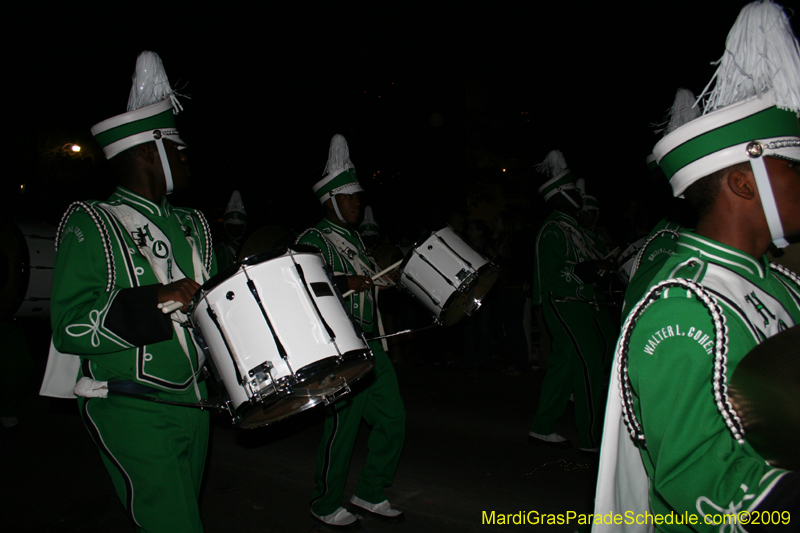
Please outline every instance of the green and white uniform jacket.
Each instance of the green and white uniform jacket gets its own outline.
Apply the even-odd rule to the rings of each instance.
[[[616,376],[611,387],[598,486],[598,502],[620,486],[632,485],[632,472],[621,469],[606,478],[603,461],[619,452],[605,447],[615,440],[617,422],[612,415],[612,402],[620,403],[619,389],[622,393],[621,412],[633,439],[620,437],[620,448],[636,442],[649,483],[649,508],[653,514],[695,514],[701,522],[695,525],[657,526],[658,531],[739,531],[738,526],[721,526],[703,523],[709,515],[732,515],[744,510],[766,509],[784,493],[780,482],[786,471],[770,466],[746,441],[728,400],[726,385],[742,358],[763,340],[800,322],[800,288],[797,276],[780,267],[780,272],[764,258],[758,260],[738,250],[686,230],[678,238],[676,253],[667,259],[651,284],[666,280],[690,280],[701,287],[695,290],[687,281],[671,281],[659,294],[651,290],[652,302],[647,306],[647,296],[632,308],[621,335],[615,362]],[[727,348],[727,354],[716,349],[715,340],[721,340]],[[714,316],[722,334],[716,339]],[[631,329],[630,340],[626,343],[626,333]],[[621,510],[630,509],[630,505],[622,504]],[[611,479],[611,486],[601,486]],[[598,507],[595,513],[606,511]]]
[[[628,311],[647,291],[651,285],[651,281],[669,257],[675,253],[677,246],[677,241],[683,226],[664,217],[653,229],[638,252],[631,269],[630,280],[625,292],[625,298],[623,307],[622,320],[626,317]]]
[[[582,262],[593,259],[586,236],[575,219],[558,211],[553,211],[545,220],[537,236],[533,287],[534,305],[541,305],[543,292],[551,292],[558,297],[570,297],[585,300],[594,300],[595,286],[581,279],[575,271],[575,266]]]
[[[357,232],[353,229],[341,226],[324,217],[315,227],[308,230],[298,237],[297,243],[314,246],[321,251],[326,263],[332,267],[335,279],[339,276],[372,276],[371,272],[364,268],[364,264],[370,269],[374,270],[374,266],[367,254],[366,248]],[[372,333],[377,326],[377,317],[375,312],[376,302],[373,289],[354,294],[345,299],[351,313],[361,326],[365,333]],[[346,283],[336,283],[342,292],[347,292]]]
[[[192,386],[194,373],[198,372],[204,362],[202,352],[195,343],[190,330],[179,325],[158,309],[157,291],[161,284],[188,277],[202,284],[215,270],[212,259],[210,233],[206,221],[197,210],[172,207],[165,197],[160,204],[156,204],[120,186],[106,202],[91,201],[73,203],[63,217],[56,240],[57,249],[52,297],[53,346],[62,353],[80,356],[82,365],[78,376],[87,374],[100,381],[115,379],[131,380],[165,391],[184,391]]]

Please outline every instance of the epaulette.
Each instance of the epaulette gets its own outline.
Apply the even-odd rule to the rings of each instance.
[[[99,232],[106,259],[107,267],[107,281],[106,292],[110,292],[115,284],[115,267],[113,253],[109,236],[108,231],[99,214],[90,203],[82,201],[77,201],[70,204],[62,217],[57,230],[55,244],[56,252],[61,241],[65,223],[68,219],[78,208],[82,208],[90,217],[95,224]]]

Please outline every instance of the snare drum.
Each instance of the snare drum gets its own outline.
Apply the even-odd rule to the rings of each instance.
[[[428,238],[409,252],[400,268],[399,284],[421,302],[428,310],[432,312],[437,323],[445,326],[454,324],[465,316],[473,314],[480,306],[481,302],[497,279],[500,269],[466,243],[449,225],[441,230],[432,232]]]
[[[374,358],[362,333],[350,318],[332,284],[321,255],[313,247],[296,246],[265,252],[246,258],[221,272],[203,285],[193,301],[190,321],[200,332],[195,336],[207,347],[214,372],[228,394],[227,405],[235,423],[244,428],[264,426],[323,403],[328,404],[350,391],[349,386],[373,368]]]
[[[52,226],[44,224],[1,222],[0,230],[0,319],[15,317],[20,318],[40,317],[47,318],[50,314],[50,303],[55,255],[55,241],[56,229]]]

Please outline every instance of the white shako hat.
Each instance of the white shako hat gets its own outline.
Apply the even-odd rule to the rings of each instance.
[[[579,211],[598,210],[599,212],[599,202],[596,197],[586,194],[586,184],[584,178],[578,178],[575,183],[576,187],[580,191],[580,195],[582,200],[582,205]]]
[[[245,225],[247,221],[246,211],[243,204],[240,192],[241,191],[235,190],[232,194],[223,217],[223,223],[226,224]]]
[[[314,185],[313,190],[322,205],[331,198],[333,207],[338,217],[344,220],[338,209],[338,205],[334,198],[336,194],[351,194],[364,191],[357,179],[355,168],[350,158],[348,145],[343,135],[335,134],[331,139],[328,158],[323,174],[323,178]]]
[[[176,128],[175,115],[183,109],[170,85],[160,57],[155,52],[144,51],[137,58],[131,91],[129,96],[127,112],[102,121],[91,128],[92,134],[103,149],[106,158],[110,159],[129,148],[151,141],[156,141],[166,178],[167,194],[171,193],[173,189],[172,176],[163,144],[164,138],[186,147]]]
[[[674,130],[699,117],[701,113],[699,105],[695,96],[689,89],[679,88],[676,93],[673,103],[662,123],[656,125],[665,127],[654,131],[656,134],[661,133],[665,136],[673,132]],[[659,167],[655,153],[652,153],[646,157],[646,164],[649,170],[653,172]]]
[[[578,209],[581,209],[570,196],[563,192],[567,190],[576,189],[572,176],[568,168],[563,155],[559,150],[552,150],[547,155],[544,161],[534,166],[537,172],[544,174],[549,178],[538,190],[545,202],[557,193],[561,193],[570,203]]]
[[[359,233],[363,236],[375,236],[379,235],[379,227],[373,215],[371,206],[366,206],[363,219],[359,227]]]
[[[778,246],[787,246],[763,157],[772,156],[800,162],[800,48],[782,8],[770,1],[749,3],[742,9],[727,38],[724,54],[714,75],[700,98],[703,102],[703,114],[666,135],[653,149],[658,163],[669,180],[675,196],[680,196],[695,181],[738,163],[749,162],[755,177],[773,241]]]

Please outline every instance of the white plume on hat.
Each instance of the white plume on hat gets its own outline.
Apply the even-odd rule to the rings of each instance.
[[[576,187],[580,192],[583,197],[586,193],[586,183],[584,178],[578,178],[575,183]]]
[[[161,59],[157,53],[150,51],[142,51],[137,58],[131,91],[129,97],[127,111],[133,111],[170,98],[172,102],[175,114],[183,109],[171,87]]]
[[[788,19],[781,6],[766,0],[748,4],[742,9],[727,38],[723,57],[715,63],[720,65],[701,95],[701,99],[705,97],[704,114],[756,95],[760,96],[767,91],[772,91],[776,107],[800,114],[800,46],[794,36]],[[714,89],[708,90],[713,83]]]
[[[683,88],[679,88],[676,93],[674,101],[664,121],[666,127],[656,131],[657,134],[663,132],[665,136],[668,135],[680,127],[697,118],[701,115],[701,108],[695,96],[690,90]]]
[[[234,190],[228,203],[224,216],[224,222],[230,224],[246,224],[246,211],[244,207],[240,192],[239,190]]]
[[[349,149],[346,141],[343,135],[339,134],[335,134],[331,140],[328,159],[325,168],[323,172],[323,176],[340,173],[350,168],[355,168],[350,159]]]
[[[564,173],[568,168],[562,152],[559,150],[552,150],[547,155],[544,161],[534,166],[537,171],[546,175],[551,178],[557,177]]]

